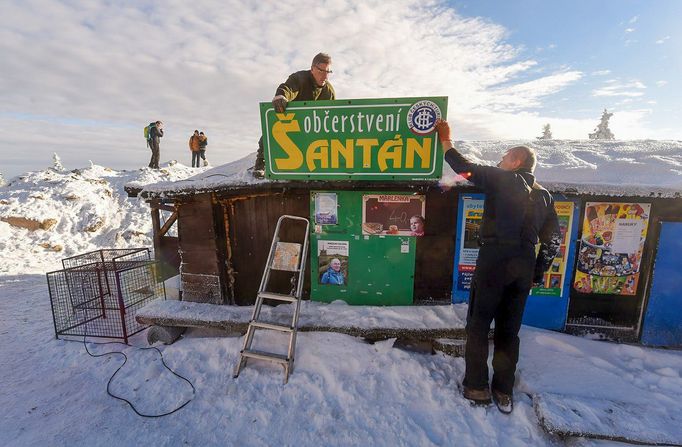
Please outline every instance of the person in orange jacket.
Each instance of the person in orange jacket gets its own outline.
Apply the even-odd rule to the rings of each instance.
[[[192,153],[192,167],[200,167],[200,140],[199,131],[195,130],[193,134],[189,140],[189,148]]]

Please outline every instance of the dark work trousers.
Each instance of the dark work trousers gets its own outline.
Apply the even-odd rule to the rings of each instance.
[[[159,169],[160,149],[160,148],[158,143],[154,143],[151,139],[148,144],[152,152],[152,153],[149,165],[150,168]]]
[[[198,151],[192,151],[192,167],[200,167],[200,152]]]
[[[532,284],[532,277],[536,260],[534,248],[530,243],[521,246],[492,244],[485,245],[480,249],[470,294],[466,330],[467,336],[465,352],[466,371],[463,386],[473,389],[484,389],[488,387],[488,338],[491,322],[495,320],[492,389],[511,395],[514,384],[514,377],[519,354],[519,332],[526,300]]]
[[[205,157],[206,149],[200,149],[200,156],[202,160],[206,161],[206,155]]]

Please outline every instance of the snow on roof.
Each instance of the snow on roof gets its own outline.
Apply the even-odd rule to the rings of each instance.
[[[507,149],[520,145],[526,145],[536,150],[538,161],[536,172],[536,177],[541,184],[553,192],[560,192],[625,196],[642,196],[679,197],[682,192],[682,141],[637,140],[633,141],[601,140],[517,140],[513,141],[487,141],[455,142],[456,148],[469,159],[474,162],[493,165],[498,162]],[[461,177],[457,176],[446,163],[443,169],[443,183],[457,184],[462,182]]]
[[[679,197],[682,193],[682,141],[639,140],[635,141],[597,140],[515,140],[511,141],[457,141],[454,146],[473,162],[494,166],[510,146],[527,145],[536,150],[538,158],[536,174],[538,181],[553,192],[623,196],[636,196]],[[254,164],[255,152],[241,159],[198,174],[188,179],[174,182],[168,181],[143,185],[130,183],[127,187],[140,187],[143,191],[152,195],[182,194],[223,189],[230,189],[276,181],[254,179],[248,169]],[[442,186],[467,186],[468,182],[454,173],[446,163],[443,168]]]

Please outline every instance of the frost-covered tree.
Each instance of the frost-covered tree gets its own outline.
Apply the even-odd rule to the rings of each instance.
[[[604,109],[600,122],[594,132],[589,134],[589,139],[600,139],[613,140],[615,137],[611,131],[608,126],[610,117],[614,114],[612,113],[608,113],[607,109]]]
[[[548,123],[543,126],[543,132],[542,136],[538,137],[537,138],[537,139],[542,140],[550,140],[554,137],[552,137],[551,128],[549,123]]]
[[[6,184],[6,182],[4,178],[2,173],[0,171],[0,187],[5,186]]]
[[[65,169],[61,162],[61,160],[57,153],[55,153],[57,152],[53,153],[53,168],[57,171],[64,171]]]

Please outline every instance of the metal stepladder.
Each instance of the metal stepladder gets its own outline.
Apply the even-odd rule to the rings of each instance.
[[[278,220],[264,271],[259,288],[252,316],[244,338],[244,343],[238,363],[235,368],[233,377],[237,378],[241,370],[245,366],[247,359],[251,358],[283,364],[285,375],[284,381],[286,385],[290,373],[293,368],[298,320],[299,316],[308,244],[309,224],[308,219],[296,216],[282,215]],[[263,329],[281,332],[289,334],[288,350],[286,355],[255,350],[251,348],[256,329]],[[289,326],[260,320],[260,314],[264,299],[268,299],[295,304],[292,320]],[[292,289],[289,295],[267,291],[271,270],[291,271],[299,275],[292,277]],[[280,231],[284,220],[292,220],[305,222],[305,234],[303,244],[287,242],[280,242]]]

